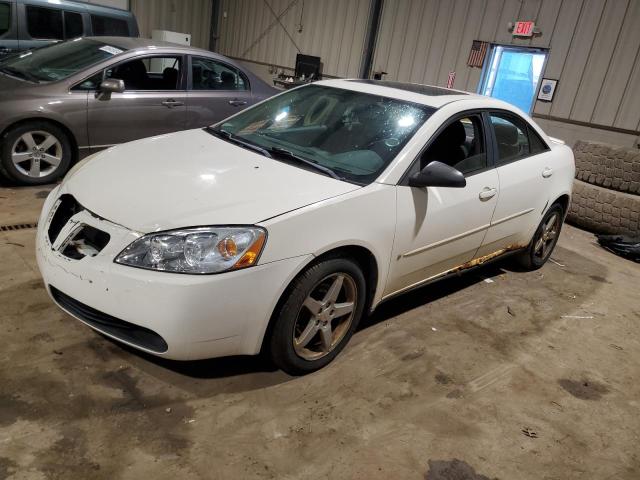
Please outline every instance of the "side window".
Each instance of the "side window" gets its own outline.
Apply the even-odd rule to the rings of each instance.
[[[8,32],[10,28],[11,24],[11,7],[8,3],[0,2],[0,36],[1,36]]]
[[[473,114],[455,120],[442,130],[421,157],[420,168],[424,167],[433,161],[439,161],[448,164],[466,175],[487,167],[487,159],[481,115]]]
[[[530,148],[527,131],[527,126],[525,121],[509,115],[498,113],[491,113],[490,117],[494,130],[496,138],[498,150],[497,155],[497,164],[502,165],[527,156],[530,154]]]
[[[128,25],[126,21],[124,20],[111,17],[96,15],[91,15],[91,21],[93,33],[94,36],[130,36]]]
[[[126,90],[145,91],[177,90],[180,84],[181,72],[181,57],[150,57],[142,59],[135,59],[118,65],[106,70],[105,78],[114,78],[124,80]]]
[[[533,155],[549,150],[548,146],[544,142],[536,132],[530,127],[528,127],[530,147],[531,154]]]
[[[83,30],[83,26],[82,15],[78,13],[65,11],[64,14],[64,22],[65,38],[70,39],[80,37],[82,37],[84,33]]]
[[[200,57],[192,57],[192,68],[193,90],[248,90],[248,83],[242,74],[236,69],[214,60]]]
[[[76,85],[71,89],[74,91],[84,91],[91,90],[89,91],[97,90],[103,78],[103,71],[100,71],[82,82]]]
[[[62,11],[54,9],[31,6],[26,6],[28,32],[31,37],[37,39],[47,39],[60,40],[64,39],[63,32],[63,26]]]

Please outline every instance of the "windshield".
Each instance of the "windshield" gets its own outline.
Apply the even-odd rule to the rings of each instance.
[[[30,51],[14,56],[0,63],[0,72],[34,82],[48,82],[61,80],[70,76],[106,59],[110,58],[124,50],[98,41],[81,38]]]
[[[310,162],[333,172],[332,176],[361,184],[368,184],[375,180],[399,152],[415,132],[435,110],[430,107],[390,98],[355,91],[316,85],[310,85],[287,92],[239,114],[216,126],[213,130],[230,134],[229,139],[239,139],[268,151],[276,159],[286,161],[297,160],[296,164],[306,169]]]

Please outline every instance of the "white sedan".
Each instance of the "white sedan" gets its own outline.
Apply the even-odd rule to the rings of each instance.
[[[307,373],[327,365],[346,345],[361,319],[383,301],[414,288],[511,253],[529,270],[543,266],[556,244],[570,199],[574,169],[573,152],[561,142],[550,138],[522,111],[495,99],[431,86],[362,80],[330,80],[287,91],[209,128],[153,137],[108,149],[78,164],[46,200],[39,223],[36,248],[39,266],[51,297],[66,312],[109,337],[158,356],[182,360],[268,352],[277,366],[293,374]]]

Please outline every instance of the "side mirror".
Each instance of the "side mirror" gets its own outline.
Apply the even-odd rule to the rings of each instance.
[[[102,81],[96,96],[99,100],[109,100],[112,93],[123,93],[125,90],[125,85],[124,81],[120,79],[113,79],[107,79]]]
[[[430,186],[439,187],[462,188],[466,186],[466,180],[462,172],[444,163],[437,161],[432,161],[419,172],[412,175],[409,179],[409,186],[421,188]]]

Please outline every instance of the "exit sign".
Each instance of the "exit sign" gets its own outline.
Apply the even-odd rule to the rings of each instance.
[[[534,21],[519,21],[515,23],[513,30],[513,36],[530,37],[532,36],[535,25]]]

